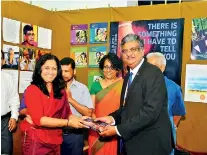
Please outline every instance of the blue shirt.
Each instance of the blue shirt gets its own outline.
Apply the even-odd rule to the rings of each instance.
[[[70,89],[73,100],[74,99],[80,104],[89,108],[93,109],[93,105],[92,101],[88,88],[83,84],[79,82],[74,79],[73,80],[70,86]],[[72,114],[73,114],[77,116],[83,116],[73,107],[70,103],[70,107]],[[24,97],[24,94],[23,94],[20,106],[20,110],[24,109],[25,108],[26,108]]]
[[[70,86],[70,89],[73,100],[74,99],[80,104],[89,108],[93,109],[93,104],[88,88],[83,84],[79,82],[74,79],[73,80]],[[77,116],[83,116],[73,107],[70,103],[70,107],[72,114],[73,114]]]
[[[174,140],[176,143],[176,132],[174,124],[173,116],[182,116],[186,114],[186,112],[184,102],[182,96],[182,91],[179,85],[178,85],[174,82],[171,80],[170,80],[166,77],[165,76],[165,81],[167,89],[168,95],[168,111],[170,118],[170,119],[172,126]]]

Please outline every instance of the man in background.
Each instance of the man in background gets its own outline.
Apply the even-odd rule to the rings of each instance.
[[[174,116],[178,116],[180,117],[185,115],[186,113],[184,102],[182,96],[182,92],[180,86],[176,84],[176,83],[169,79],[165,76],[165,81],[167,89],[168,95],[168,110],[172,127],[174,141],[176,144],[176,127],[174,123]],[[154,53],[149,53],[147,56],[147,61],[152,64],[156,66],[163,72],[165,71],[166,65],[166,61],[165,57],[162,53],[156,52]],[[175,154],[172,151],[171,155]]]
[[[23,29],[24,42],[22,42],[22,45],[28,46],[32,46],[37,47],[37,42],[34,41],[34,34],[35,36],[33,29],[34,28],[30,25],[25,25]]]
[[[93,109],[93,105],[91,97],[88,88],[83,84],[75,80],[74,76],[75,76],[76,72],[75,65],[75,61],[69,57],[65,57],[60,61],[61,65],[63,78],[66,83],[66,91],[68,96],[68,100],[71,110],[72,114],[76,115],[77,116],[87,116],[91,117],[92,115]],[[63,131],[63,136],[62,151],[61,155],[69,155],[67,154],[74,155],[83,155],[84,139],[83,130],[81,129],[75,129],[65,128]]]
[[[12,131],[14,131],[17,125],[18,116],[19,114],[18,112],[20,103],[19,100],[19,96],[14,84],[13,85],[13,80],[11,76],[10,75],[6,73],[1,71],[1,154],[7,154],[11,155],[13,151],[13,142]],[[5,62],[4,54],[2,50],[1,51],[1,68]]]

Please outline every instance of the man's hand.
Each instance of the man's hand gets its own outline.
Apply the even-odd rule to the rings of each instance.
[[[106,116],[104,117],[100,117],[95,119],[95,121],[101,121],[106,123],[110,125],[113,123],[115,123],[113,117],[111,116]]]
[[[8,123],[8,127],[10,132],[14,130],[17,126],[17,122],[16,119],[12,118],[11,117]]]
[[[85,123],[82,118],[78,117],[74,115],[70,115],[69,118],[68,126],[70,126],[76,128],[90,128],[88,126],[84,125]]]
[[[108,126],[104,128],[103,129],[99,134],[104,137],[112,136],[117,135],[115,128],[115,126]]]
[[[66,92],[68,99],[69,104],[70,103],[74,101],[73,100],[71,92],[67,87]]]
[[[83,124],[89,127],[91,127],[95,126],[95,124],[93,118],[86,116],[82,116]]]

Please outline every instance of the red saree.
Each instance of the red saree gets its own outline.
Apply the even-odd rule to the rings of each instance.
[[[106,116],[118,109],[120,105],[120,98],[123,81],[124,80],[120,80],[112,84],[108,87],[102,90],[96,94],[95,99],[95,113],[96,117],[99,117]],[[88,151],[89,155],[117,155],[117,138],[115,137],[111,138],[110,141],[100,141],[99,138],[100,137],[98,133],[92,130],[89,131],[89,136],[88,140],[89,144],[89,149]]]

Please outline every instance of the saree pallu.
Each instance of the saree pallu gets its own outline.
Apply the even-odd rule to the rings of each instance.
[[[100,117],[106,116],[115,111],[119,108],[120,104],[121,89],[122,89],[123,80],[120,80],[112,84],[108,87],[102,90],[96,94],[95,99],[95,114],[97,118]],[[89,144],[89,152],[88,150],[89,155],[117,155],[117,138],[116,136],[112,137],[108,137],[101,140],[100,139],[100,135],[96,132],[92,130],[89,131],[89,136],[88,140]]]

